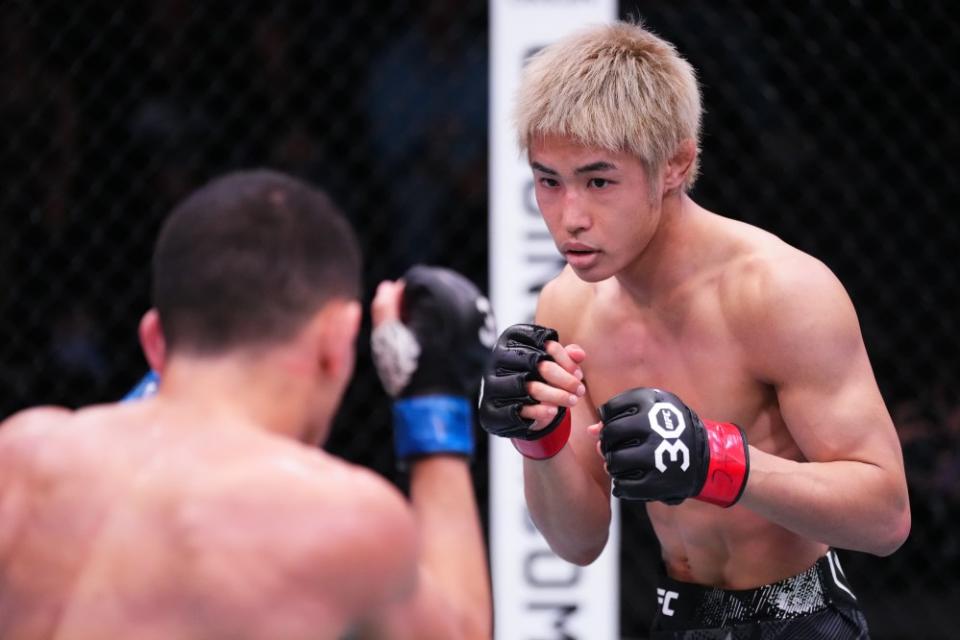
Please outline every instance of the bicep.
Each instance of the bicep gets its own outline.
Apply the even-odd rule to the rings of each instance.
[[[824,268],[810,276],[805,283],[789,293],[786,300],[776,300],[772,314],[755,335],[759,336],[756,352],[762,376],[770,382],[776,391],[780,412],[790,434],[806,458],[813,461],[853,460],[884,466],[898,463],[899,446],[895,431],[874,377],[852,303],[840,283]]]
[[[324,516],[311,519],[312,527],[300,526],[293,541],[288,537],[285,546],[289,549],[296,541],[305,546],[316,546],[316,561],[309,563],[311,580],[317,598],[335,603],[345,617],[355,626],[370,620],[379,620],[382,613],[396,604],[407,600],[416,589],[419,543],[415,517],[403,495],[385,480],[366,469],[343,464],[338,461],[319,480],[325,485],[316,491],[321,497],[313,511],[322,508]]]
[[[777,396],[782,416],[792,437],[808,460],[815,461],[853,460],[885,466],[899,458],[899,445],[891,419],[874,380],[865,356],[857,356],[853,361],[837,367],[839,371],[825,372],[817,379],[806,378],[795,373],[789,373],[777,387]]]

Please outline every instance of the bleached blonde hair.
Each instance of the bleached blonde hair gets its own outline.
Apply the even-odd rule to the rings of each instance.
[[[691,188],[697,176],[702,112],[700,90],[693,67],[681,56],[673,45],[648,30],[640,23],[617,22],[580,31],[543,48],[528,61],[523,74],[515,108],[515,118],[521,151],[526,152],[533,140],[546,135],[558,135],[571,138],[582,144],[616,152],[627,151],[642,161],[650,172],[659,173],[684,140],[693,140],[697,151],[683,185],[685,191]]]

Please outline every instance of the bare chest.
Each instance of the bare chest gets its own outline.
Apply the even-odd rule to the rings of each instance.
[[[753,424],[770,400],[769,389],[752,375],[744,357],[744,346],[729,333],[721,319],[702,315],[695,310],[678,319],[651,313],[629,317],[599,309],[590,313],[576,338],[588,355],[583,367],[589,394],[594,406],[599,406],[618,393],[636,387],[657,387],[676,394],[699,413],[716,420],[734,421],[746,425]]]
[[[716,308],[707,305],[672,316],[646,313],[632,315],[594,308],[585,314],[574,339],[588,354],[582,365],[591,402],[597,408],[613,396],[634,387],[657,387],[674,393],[702,417],[737,424],[744,429],[751,445],[778,455],[799,460],[800,453],[781,417],[775,391],[752,371],[750,364],[751,345],[732,333]],[[742,508],[725,512],[710,505],[689,501],[677,508],[650,502],[647,510],[662,547],[663,557],[674,577],[710,584],[746,584],[760,576],[760,582],[772,581],[806,566],[823,551]],[[787,549],[760,556],[786,559],[758,569],[751,561],[759,549]]]

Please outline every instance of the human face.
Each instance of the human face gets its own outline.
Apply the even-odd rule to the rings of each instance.
[[[547,135],[530,145],[529,160],[533,173],[537,203],[556,245],[568,263],[580,278],[589,282],[595,282],[617,275],[635,261],[650,241],[657,227],[660,216],[659,200],[651,197],[650,177],[641,160],[625,152],[614,152],[581,145],[565,137]]]

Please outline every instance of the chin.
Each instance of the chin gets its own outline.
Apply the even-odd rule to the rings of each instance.
[[[570,264],[572,269],[579,279],[588,283],[597,283],[610,278],[615,275],[598,266],[593,266],[585,268],[579,268]]]

